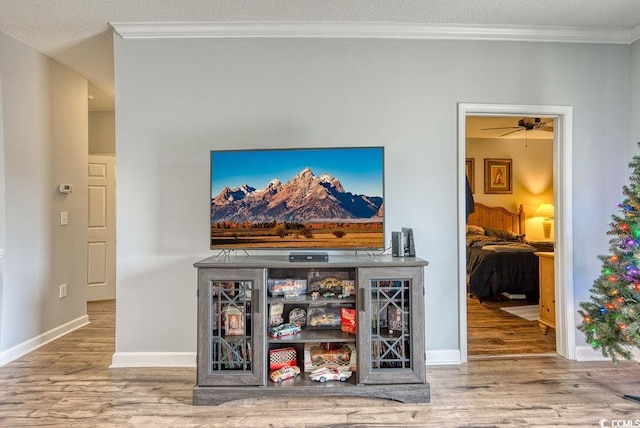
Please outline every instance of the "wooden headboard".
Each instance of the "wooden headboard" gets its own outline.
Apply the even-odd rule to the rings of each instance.
[[[525,216],[523,206],[520,205],[517,212],[511,212],[502,207],[489,207],[479,203],[475,203],[475,212],[469,215],[467,224],[472,225],[501,229],[513,232],[520,235],[525,235]]]

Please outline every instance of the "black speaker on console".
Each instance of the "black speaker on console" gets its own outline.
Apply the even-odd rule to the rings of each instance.
[[[415,245],[414,240],[413,233],[412,229],[408,228],[402,228],[402,231],[398,232],[392,232],[392,256],[401,257],[415,257]]]
[[[404,246],[402,232],[399,232],[396,231],[392,232],[392,256],[394,256],[399,257],[404,256],[403,249]]]

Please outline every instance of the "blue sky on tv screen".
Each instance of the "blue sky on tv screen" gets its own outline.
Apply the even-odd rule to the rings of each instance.
[[[338,179],[348,193],[383,197],[383,147],[361,148],[301,149],[225,151],[211,151],[211,195],[215,198],[226,186],[231,188],[246,184],[257,189],[264,189],[270,181],[277,178],[284,184],[308,166],[316,177],[326,173]]]

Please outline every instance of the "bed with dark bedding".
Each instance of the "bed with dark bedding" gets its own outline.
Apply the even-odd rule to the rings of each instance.
[[[533,252],[549,249],[541,249],[526,242],[524,231],[524,213],[521,205],[515,214],[501,207],[488,207],[476,202],[474,214],[470,215],[467,224],[467,245],[466,249],[467,259],[468,292],[481,301],[506,293],[513,294],[524,294],[529,301],[537,301],[539,296],[539,285],[538,258]]]

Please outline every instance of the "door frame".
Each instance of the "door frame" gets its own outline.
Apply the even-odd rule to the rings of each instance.
[[[3,330],[2,327],[4,300],[4,281],[5,271],[4,254],[6,242],[6,198],[5,185],[6,177],[5,161],[4,124],[3,119],[4,115],[3,111],[2,80],[0,75],[0,344]],[[5,362],[0,357],[0,367]]]
[[[468,361],[466,259],[465,170],[466,148],[466,116],[554,116],[553,165],[554,200],[555,211],[554,224],[556,248],[555,259],[556,341],[556,352],[565,358],[572,360],[576,359],[575,335],[576,331],[573,280],[573,255],[572,196],[572,144],[573,106],[492,104],[458,103],[458,228],[459,332],[460,361],[463,363]]]

